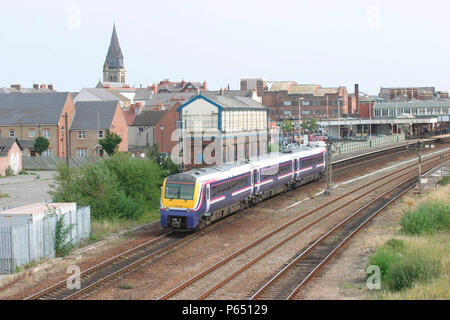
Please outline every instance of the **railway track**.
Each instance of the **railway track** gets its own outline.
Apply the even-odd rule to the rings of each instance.
[[[298,294],[301,289],[332,256],[338,252],[350,238],[360,230],[371,220],[385,208],[401,196],[412,187],[416,184],[416,177],[412,177],[391,188],[354,212],[313,243],[272,278],[261,287],[249,300],[254,300],[258,299],[289,300],[294,299]]]
[[[402,177],[406,175],[411,175],[407,180],[415,184],[417,178],[416,171],[417,173],[416,165],[411,165],[395,171],[362,186],[354,189],[349,192],[330,201],[292,220],[268,233],[216,263],[162,296],[158,299],[186,298],[186,292],[202,292],[196,299],[205,299],[211,296],[222,287],[229,283],[235,278],[246,271],[255,264],[268,256],[274,251],[327,217],[348,206],[357,200],[366,196],[370,196],[372,192],[376,191],[390,183],[395,183]],[[360,190],[372,186],[371,190],[366,191],[336,208],[333,209],[306,225],[287,235],[280,241],[276,241],[275,244],[271,244],[269,249],[260,250],[255,258],[244,257],[251,250],[255,250],[257,246],[269,241],[273,237],[279,234],[285,229],[292,226],[299,221],[337,202],[337,201],[349,196]],[[231,266],[238,259],[248,261],[245,265],[238,267],[235,271],[230,274]],[[216,282],[211,288],[211,281],[217,273],[228,274],[221,282]],[[437,164],[439,160],[435,156],[423,163],[424,167]],[[380,181],[383,181],[381,185],[373,186]],[[394,175],[406,170],[406,172],[396,176]],[[210,287],[210,289],[204,290],[205,286]],[[386,181],[387,177],[392,179]]]
[[[193,234],[174,234],[168,233],[164,235],[146,242],[136,247],[107,260],[84,271],[80,275],[82,287],[79,289],[68,289],[66,280],[61,281],[26,298],[27,300],[38,299],[44,300],[49,299],[61,300],[68,299],[75,299],[83,296],[123,274],[143,263],[162,256],[173,250],[182,246],[203,235],[216,229],[224,223],[230,223],[244,214],[244,212],[240,212],[226,219],[218,222],[201,232]]]

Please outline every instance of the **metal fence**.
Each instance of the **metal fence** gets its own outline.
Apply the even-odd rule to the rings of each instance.
[[[24,265],[33,261],[45,258],[55,258],[55,251],[56,226],[59,217],[63,217],[65,226],[73,226],[67,241],[77,245],[81,240],[86,239],[90,236],[90,207],[82,207],[73,212],[71,211],[63,215],[50,215],[41,220],[19,226],[7,227],[0,227],[0,274],[6,274],[13,273],[18,266]]]
[[[22,166],[24,170],[56,170],[58,163],[62,163],[67,164],[67,159],[63,157],[56,157],[52,156],[50,157],[38,156],[34,157],[24,156],[22,159]],[[69,157],[69,167],[78,167],[83,165],[87,163],[94,163],[102,159],[101,157]]]
[[[405,141],[405,134],[396,134],[398,135],[393,135],[371,138],[370,140],[353,142],[347,142],[343,144],[338,146],[336,152],[338,154],[366,149],[369,149],[376,146],[404,141]]]

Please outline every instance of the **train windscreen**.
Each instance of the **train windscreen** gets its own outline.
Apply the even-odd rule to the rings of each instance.
[[[192,200],[194,196],[195,187],[195,183],[179,182],[166,182],[165,191],[165,198],[168,199],[173,199]]]

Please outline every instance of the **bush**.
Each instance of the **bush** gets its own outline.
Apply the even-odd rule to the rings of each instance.
[[[145,212],[159,206],[160,187],[162,183],[162,176],[161,169],[154,162],[139,158],[131,158],[125,154],[119,154],[94,164],[87,164],[77,169],[67,168],[64,164],[58,165],[56,182],[52,187],[51,193],[55,202],[75,202],[81,206],[91,205],[92,217],[98,219],[113,219],[117,218],[136,219]]]
[[[444,186],[450,183],[450,177],[444,177],[437,183],[440,185]]]
[[[370,257],[368,265],[376,265],[380,268],[382,285],[391,291],[398,291],[412,287],[414,283],[427,281],[440,274],[440,261],[428,259],[408,248],[402,240],[396,239],[391,239],[378,249],[376,253]]]
[[[14,173],[11,167],[9,165],[5,170],[5,176],[13,176]]]
[[[385,278],[386,285],[390,291],[400,291],[404,289],[410,288],[417,282],[425,282],[430,280],[440,274],[440,265],[438,261],[428,260],[416,254],[410,254],[401,259],[398,260],[390,266],[389,270]]]
[[[400,224],[402,233],[412,235],[433,234],[440,231],[450,231],[450,206],[442,202],[425,202],[414,210],[409,210],[402,218]]]

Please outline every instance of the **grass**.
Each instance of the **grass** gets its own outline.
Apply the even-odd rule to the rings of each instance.
[[[125,219],[91,219],[91,232],[90,241],[91,243],[96,242],[102,240],[106,238],[110,235],[124,230],[128,230],[157,220],[160,218],[160,213],[158,209],[149,213],[145,213],[135,220]]]
[[[379,265],[381,273],[381,282],[383,287],[391,292],[398,292],[413,287],[415,283],[425,283],[437,277],[441,274],[441,265],[440,258],[430,254],[426,254],[412,243],[397,239],[391,239],[382,246],[369,260],[369,265]]]
[[[450,183],[420,197],[407,197],[402,203],[403,209],[399,210],[397,219],[398,223],[391,224],[389,232],[393,238],[386,238],[382,244],[373,255],[369,257],[368,265],[378,265],[380,269],[382,290],[371,290],[371,298],[391,300],[396,299],[441,299],[446,300],[450,299],[450,196]]]
[[[437,183],[440,185],[444,186],[449,184],[450,182],[450,177],[444,177]]]
[[[405,213],[400,222],[401,228],[400,232],[404,234],[413,235],[433,234],[437,232],[450,231],[450,206],[442,201],[430,201],[419,205],[416,209],[409,210]]]
[[[9,198],[9,194],[3,193],[0,192],[0,199],[5,198]]]

